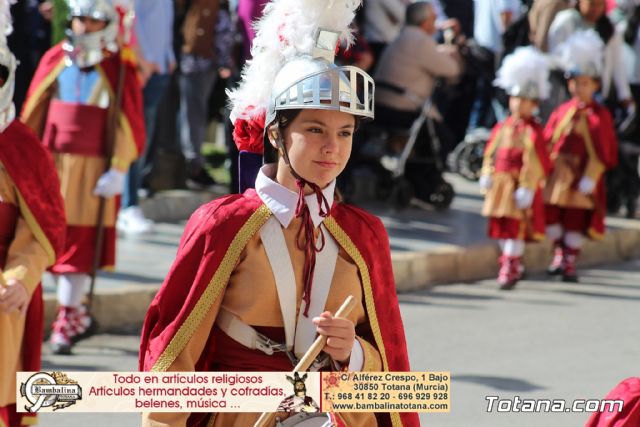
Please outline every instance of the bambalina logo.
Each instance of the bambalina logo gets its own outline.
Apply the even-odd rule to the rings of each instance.
[[[26,410],[33,413],[38,412],[41,408],[50,407],[55,411],[66,408],[76,403],[76,401],[82,399],[82,390],[76,381],[68,378],[66,374],[59,372],[45,373],[47,372],[40,372],[31,376],[26,383],[22,383],[20,387],[21,396],[27,399],[30,404],[25,406]]]

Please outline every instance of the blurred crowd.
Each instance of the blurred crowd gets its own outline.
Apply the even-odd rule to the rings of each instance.
[[[354,24],[356,39],[354,46],[340,46],[338,60],[344,64],[355,64],[374,76],[378,85],[376,104],[378,122],[384,125],[409,128],[419,114],[426,100],[433,100],[435,105],[431,112],[439,128],[444,154],[450,152],[471,130],[481,127],[489,128],[506,116],[505,98],[493,84],[495,73],[504,57],[520,46],[532,44],[548,53],[578,29],[594,28],[605,44],[605,66],[602,78],[600,99],[614,111],[630,112],[640,100],[640,64],[637,60],[639,43],[640,0],[430,0],[428,6],[409,11],[410,0],[365,0]],[[224,156],[201,152],[211,121],[225,128],[213,134],[227,136],[217,145],[227,147],[226,164],[232,172],[229,191],[238,191],[235,173],[237,153],[231,141],[231,126],[227,116],[225,90],[236,85],[244,62],[251,58],[251,41],[255,35],[251,23],[260,17],[267,0],[114,0],[121,13],[136,12],[132,36],[128,44],[135,55],[139,78],[142,83],[147,140],[144,155],[131,166],[125,185],[118,225],[120,231],[136,233],[151,231],[154,223],[144,218],[138,206],[138,196],[169,188],[208,188],[216,183],[209,171],[211,165],[219,166]],[[15,104],[19,111],[38,62],[46,50],[66,37],[68,22],[67,2],[63,0],[24,0],[11,6],[16,29],[10,38],[10,46],[20,63],[16,80]],[[543,121],[553,109],[568,97],[560,73],[556,73],[557,84],[551,99],[539,106]]]

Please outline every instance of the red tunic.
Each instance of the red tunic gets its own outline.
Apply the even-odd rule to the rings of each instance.
[[[227,264],[235,265],[237,259],[228,257],[238,256],[248,241],[262,226],[269,216],[259,209],[263,204],[254,190],[247,190],[244,194],[224,197],[201,207],[192,217],[185,230],[176,259],[166,280],[150,307],[145,320],[141,339],[140,370],[166,370],[184,348],[194,322],[202,318],[210,306],[223,292],[232,271]],[[409,365],[403,326],[399,310],[393,276],[387,234],[381,222],[376,218],[356,208],[336,202],[332,209],[330,219],[334,221],[335,227],[328,227],[338,244],[354,258],[363,261],[358,265],[364,291],[372,297],[365,301],[372,336],[367,340],[375,344],[382,358],[384,371],[409,371]],[[419,426],[417,414],[401,414],[380,414],[379,426]],[[207,359],[214,355],[219,332],[214,328],[209,339],[207,350],[195,366],[204,370],[215,365],[217,361]],[[189,425],[196,425],[203,415],[193,414],[189,420]],[[212,279],[215,274],[218,279],[224,270],[224,274],[217,285]],[[219,286],[211,298],[211,286]]]
[[[519,120],[509,117],[503,122],[495,125],[485,150],[483,165],[483,174],[491,174],[493,185],[487,192],[482,215],[488,216],[488,236],[494,239],[515,239],[532,241],[544,239],[544,205],[542,195],[542,183],[550,168],[550,164],[544,142],[542,128],[535,120]],[[534,198],[531,208],[524,210],[518,209],[515,203],[514,193],[521,186],[534,192]]]
[[[143,150],[145,138],[141,90],[133,66],[119,55],[114,55],[103,60],[96,68],[108,90],[110,102],[109,109],[60,101],[52,98],[57,78],[65,68],[65,57],[60,44],[51,48],[42,58],[31,84],[22,114],[23,120],[42,137],[43,143],[55,156],[60,178],[63,183],[63,191],[68,219],[66,250],[52,269],[53,273],[90,273],[93,269],[97,228],[99,199],[93,195],[93,189],[99,177],[109,165],[126,173],[130,164]],[[114,198],[105,202],[103,219],[104,237],[99,267],[109,268],[114,266],[116,237],[115,224],[117,205]],[[115,132],[114,150],[110,165],[106,163],[106,138],[110,114],[115,112],[114,102],[121,65],[124,72],[122,99]]]
[[[568,229],[578,219],[586,225],[581,231],[592,238],[600,238],[604,235],[605,227],[604,220],[606,213],[606,191],[603,172],[616,166],[618,161],[618,145],[612,118],[609,112],[605,107],[594,102],[587,105],[582,104],[575,98],[561,105],[552,114],[543,133],[548,144],[554,168],[545,189],[545,203],[553,208],[549,212],[549,219],[564,218]],[[586,196],[577,191],[578,183],[584,175],[597,183],[593,195]],[[575,218],[582,214],[585,218]]]

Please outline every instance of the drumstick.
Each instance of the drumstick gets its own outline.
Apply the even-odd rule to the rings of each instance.
[[[315,359],[319,354],[326,343],[327,337],[323,335],[319,335],[294,368],[293,372],[307,371],[310,367]],[[351,295],[349,295],[335,314],[334,317],[345,317],[352,311],[355,306],[356,302],[355,298]],[[275,417],[275,413],[264,412],[256,422],[253,427],[268,427],[273,425],[273,417]]]
[[[2,270],[0,268],[0,288],[8,286],[5,280]]]

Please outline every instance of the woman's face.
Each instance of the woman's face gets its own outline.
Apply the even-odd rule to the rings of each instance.
[[[324,188],[334,180],[345,168],[351,153],[353,135],[355,128],[355,119],[353,115],[339,111],[303,109],[284,131],[283,136],[289,159],[294,170],[304,179]],[[281,157],[278,168],[278,181],[290,189],[295,189],[295,180]]]
[[[606,9],[606,5],[605,0],[579,0],[579,9],[580,13],[586,21],[594,23],[605,13]]]

